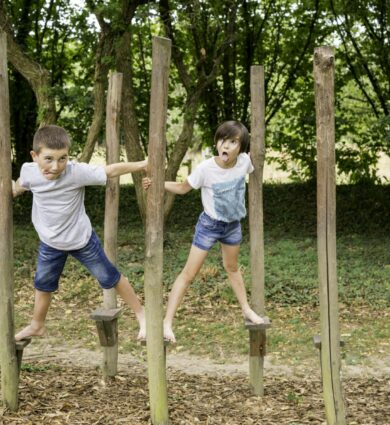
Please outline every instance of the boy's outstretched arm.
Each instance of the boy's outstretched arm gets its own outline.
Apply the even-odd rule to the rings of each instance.
[[[19,177],[16,181],[12,180],[12,190],[13,196],[14,198],[22,194],[28,190],[26,189],[20,185],[20,181]]]
[[[147,171],[148,161],[146,158],[145,160],[136,162],[124,162],[107,165],[105,167],[106,174],[109,178],[140,171]]]

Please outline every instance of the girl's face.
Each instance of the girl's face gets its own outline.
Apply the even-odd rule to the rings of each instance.
[[[218,140],[217,145],[217,149],[218,153],[217,162],[222,168],[229,168],[234,166],[236,162],[238,156],[240,152],[240,142],[237,136],[237,138],[226,139],[222,139]]]

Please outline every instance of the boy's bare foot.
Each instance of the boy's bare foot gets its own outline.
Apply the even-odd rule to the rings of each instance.
[[[29,325],[25,327],[25,328],[15,335],[15,341],[19,341],[25,339],[33,337],[42,337],[46,333],[46,329],[44,326],[38,327],[34,327],[33,325]]]
[[[247,310],[243,311],[243,315],[245,319],[255,324],[261,324],[265,323],[264,319],[253,311],[252,309],[248,308]]]
[[[172,325],[168,324],[164,322],[163,329],[163,331],[164,339],[173,343],[176,343],[176,340],[172,329]]]
[[[140,328],[139,331],[137,338],[137,340],[145,340],[146,338],[146,323],[145,312],[143,308],[142,312],[137,314],[137,319],[139,323]]]

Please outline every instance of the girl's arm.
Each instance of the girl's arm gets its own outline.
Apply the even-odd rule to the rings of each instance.
[[[183,195],[189,192],[192,188],[192,186],[188,183],[187,179],[185,182],[180,182],[168,181],[164,183],[164,186],[165,190],[176,194]],[[152,183],[151,179],[148,177],[146,177],[142,179],[142,185],[145,191],[149,188]]]
[[[181,195],[183,195],[189,192],[192,188],[192,186],[188,183],[187,179],[185,182],[180,182],[166,181],[164,184],[165,190],[169,192]]]
[[[105,166],[105,170],[107,177],[112,178],[110,177],[115,177],[130,173],[142,171],[146,171],[148,163],[148,159],[144,159],[146,160],[135,162],[127,162],[110,164]]]

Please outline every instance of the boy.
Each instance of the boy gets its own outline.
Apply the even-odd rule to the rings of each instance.
[[[199,217],[186,265],[175,281],[169,296],[166,314],[164,321],[164,338],[176,343],[172,328],[172,324],[175,313],[181,302],[188,287],[199,271],[208,254],[209,249],[218,241],[221,245],[223,264],[229,278],[232,287],[241,307],[243,316],[250,321],[259,324],[265,321],[250,308],[247,298],[246,291],[242,276],[238,266],[238,258],[242,237],[240,221],[246,215],[245,202],[245,176],[254,170],[249,156],[246,152],[249,144],[249,135],[245,126],[237,121],[227,121],[218,127],[214,139],[218,155],[201,163],[185,182],[165,182],[165,190],[178,194],[184,195],[192,189],[201,189],[202,202],[204,210]],[[150,178],[143,178],[143,186],[146,190],[151,184]]]
[[[86,266],[104,289],[114,288],[135,313],[140,326],[138,338],[144,339],[146,331],[144,310],[127,278],[122,275],[108,259],[85,211],[84,202],[85,185],[104,185],[107,179],[132,172],[145,171],[147,166],[147,160],[136,162],[111,164],[106,166],[95,166],[83,163],[68,162],[71,140],[63,128],[53,125],[48,125],[39,129],[34,136],[31,155],[34,162],[23,164],[19,179],[13,183],[13,197],[18,196],[29,189],[33,194],[32,221],[40,239],[37,267],[34,281],[35,291],[35,301],[32,322],[15,336],[16,341],[35,336],[42,336],[45,332],[45,320],[50,305],[52,292],[58,289],[58,282],[69,253]]]

